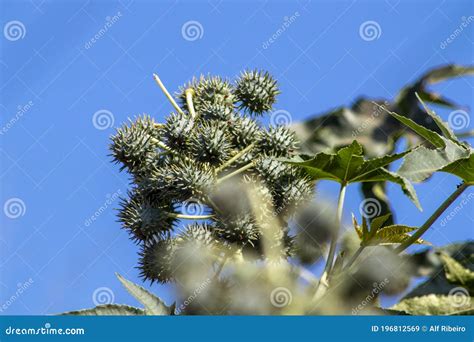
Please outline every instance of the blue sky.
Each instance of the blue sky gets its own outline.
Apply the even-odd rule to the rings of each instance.
[[[472,1],[387,1],[153,1],[135,0],[107,1],[2,0],[0,13],[1,35],[0,162],[0,204],[11,209],[0,213],[0,306],[8,304],[0,314],[48,314],[94,306],[93,296],[101,292],[118,303],[137,304],[121,287],[113,272],[117,272],[139,283],[136,248],[116,221],[117,196],[126,193],[129,179],[108,158],[108,140],[114,129],[129,117],[147,112],[159,121],[173,109],[153,81],[152,73],[158,73],[169,89],[174,90],[195,75],[210,73],[233,77],[246,68],[261,68],[270,71],[279,81],[282,93],[275,108],[289,111],[294,122],[343,104],[348,105],[359,96],[393,98],[402,86],[415,79],[428,68],[451,62],[467,64],[473,61],[473,26],[471,22],[445,47],[440,46],[474,13]],[[389,189],[400,223],[420,225],[454,188],[459,181],[448,175],[437,175],[428,182],[416,187],[424,210],[421,214],[394,186]],[[427,240],[440,245],[473,237],[473,202],[445,226],[436,223],[426,235]],[[435,89],[470,109],[473,105],[473,78],[464,78],[436,85]],[[360,198],[356,187],[348,191],[345,216],[358,209]],[[360,35],[360,26],[370,20],[376,23],[376,38]],[[169,303],[174,295],[169,287],[154,285],[152,289]],[[335,187],[324,184],[318,192],[334,200]],[[291,22],[282,34],[276,34],[285,21]],[[15,295],[27,282],[32,283],[19,295]],[[473,129],[474,119],[470,122],[464,129]],[[439,111],[446,120],[450,111]]]

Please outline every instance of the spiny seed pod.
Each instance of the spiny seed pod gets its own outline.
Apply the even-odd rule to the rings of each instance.
[[[283,217],[291,216],[297,208],[303,204],[308,203],[312,196],[314,186],[311,181],[292,168],[289,173],[284,175],[275,183],[274,190],[274,201],[277,214],[278,213]]]
[[[150,280],[152,283],[156,281],[160,283],[166,283],[173,279],[174,275],[172,264],[177,244],[175,239],[156,239],[144,245],[140,254],[139,266],[140,274],[144,280]]]
[[[187,151],[189,137],[192,127],[190,123],[190,118],[186,115],[179,113],[173,113],[166,118],[166,123],[162,129],[164,141],[167,146],[172,149],[178,151]]]
[[[231,149],[232,147],[227,132],[225,123],[218,121],[210,121],[208,122],[204,122],[201,126],[196,128],[194,133],[192,136],[190,144],[192,153],[196,160],[200,162],[206,162],[212,165],[218,165],[230,158]]]
[[[150,179],[151,187],[158,191],[162,191],[165,197],[174,197],[176,201],[184,201],[192,197],[200,198],[212,188],[215,183],[215,176],[211,168],[208,164],[200,163],[196,163],[189,160],[182,159],[174,163],[165,167],[155,169],[152,173]]]
[[[160,203],[156,201],[151,201],[137,192],[128,194],[130,198],[128,200],[122,199],[120,204],[121,208],[118,216],[124,227],[130,231],[132,238],[138,241],[144,241],[156,236],[162,236],[172,230],[175,219],[168,214],[173,212],[173,209],[172,205]]]
[[[269,185],[272,186],[280,179],[281,179],[281,175],[288,173],[291,167],[287,164],[281,162],[272,157],[263,157],[258,159],[255,163],[254,168],[255,172]]]
[[[232,86],[228,81],[216,76],[201,76],[198,80],[194,79],[191,83],[181,88],[181,92],[177,95],[181,101],[183,108],[187,109],[186,94],[187,89],[193,89],[193,101],[194,107],[197,113],[200,113],[206,104],[220,104],[232,109],[234,108],[234,104],[236,101],[233,91]]]
[[[238,216],[226,217],[219,217],[214,228],[214,232],[216,236],[229,242],[241,245],[248,245],[246,244],[254,245],[259,238],[259,228],[251,214],[242,214]]]
[[[135,122],[130,121],[130,123],[124,125],[118,129],[115,135],[111,137],[112,142],[110,147],[115,163],[122,163],[121,169],[128,168],[131,173],[140,171],[143,168],[155,157],[158,146],[158,142],[159,134],[156,128],[153,120],[146,116],[137,118]]]
[[[267,111],[271,110],[273,105],[276,101],[276,97],[280,92],[278,89],[277,83],[268,72],[263,72],[254,70],[256,71],[246,71],[242,73],[236,83],[235,90],[235,94],[237,98],[241,103],[240,107],[252,114],[260,115]]]
[[[202,120],[206,121],[211,120],[227,121],[232,120],[233,112],[233,108],[221,103],[216,103],[208,102],[210,103],[205,103],[201,106],[199,114]]]
[[[253,143],[258,141],[261,137],[262,131],[256,121],[248,117],[242,117],[236,116],[230,121],[229,130],[232,137],[232,141],[235,146],[239,148],[244,148]]]
[[[288,128],[284,126],[271,126],[268,130],[263,132],[262,136],[258,143],[259,150],[263,153],[269,155],[280,157],[288,157],[297,147],[297,142],[296,138],[295,133]]]
[[[197,223],[192,224],[188,225],[183,233],[179,235],[180,245],[190,243],[196,243],[202,246],[212,247],[216,242],[215,237],[212,232],[212,226],[205,223],[201,224]]]

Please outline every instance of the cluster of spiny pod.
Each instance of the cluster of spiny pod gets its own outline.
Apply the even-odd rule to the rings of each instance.
[[[175,108],[164,123],[156,123],[150,116],[141,116],[119,128],[112,138],[111,151],[115,160],[132,175],[133,185],[128,197],[122,201],[119,216],[120,221],[142,248],[139,266],[143,277],[152,281],[166,282],[175,278],[172,260],[177,251],[189,242],[196,243],[220,255],[233,248],[262,257],[262,235],[259,220],[244,198],[227,208],[218,187],[230,182],[255,187],[261,198],[262,215],[270,215],[281,224],[278,250],[286,257],[292,254],[292,241],[287,222],[295,208],[312,197],[313,184],[294,168],[278,160],[282,157],[289,157],[297,147],[296,137],[286,126],[272,126],[265,128],[255,119],[271,111],[279,92],[276,81],[267,72],[255,71],[245,71],[233,83],[220,77],[202,76],[183,86],[176,95],[177,103],[155,74],[155,79]],[[232,196],[239,197],[239,188],[234,186]],[[192,224],[184,225],[189,219]]]

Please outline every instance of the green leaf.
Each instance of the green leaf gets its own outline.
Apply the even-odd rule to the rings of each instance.
[[[410,237],[409,232],[415,231],[418,227],[413,227],[402,225],[389,225],[391,226],[386,226],[378,230],[373,238],[369,242],[369,244],[374,245],[380,245],[397,244],[401,243],[405,240]],[[429,243],[419,238],[415,243],[420,244],[429,244]]]
[[[469,157],[469,150],[460,147],[448,140],[445,148],[431,149],[421,146],[416,149],[407,155],[397,173],[413,182],[421,182],[427,179],[435,172],[442,170],[447,171],[457,172],[457,167],[449,167],[452,164]]]
[[[441,253],[440,256],[444,266],[446,277],[451,283],[459,284],[462,285],[467,286],[474,289],[474,272],[466,268],[460,263],[445,253]]]
[[[446,138],[454,142],[458,142],[458,140],[453,131],[452,131],[447,123],[443,122],[441,118],[432,110],[427,106],[419,96],[417,93],[416,95],[418,99],[421,103],[426,112],[430,116],[441,131],[445,138]]]
[[[67,312],[60,315],[86,316],[129,316],[146,315],[144,310],[126,305],[110,304],[106,304],[104,305],[100,305],[94,308]]]
[[[145,309],[146,315],[169,315],[173,314],[174,308],[166,306],[162,300],[156,296],[152,294],[142,287],[128,280],[127,280],[117,273],[116,276],[131,295],[135,297],[138,301],[144,305]]]
[[[474,304],[473,298],[467,296],[461,303],[458,297],[454,295],[450,296],[430,294],[430,295],[405,299],[390,308],[391,309],[405,312],[414,315],[450,315],[462,313],[467,314],[471,313],[474,308],[473,304]]]
[[[467,158],[460,159],[453,162],[442,168],[441,171],[445,172],[450,173],[459,177],[464,180],[467,184],[474,185],[474,155],[472,152],[471,155]]]

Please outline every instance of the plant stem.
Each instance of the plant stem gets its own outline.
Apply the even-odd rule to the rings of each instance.
[[[353,254],[351,258],[344,267],[344,270],[348,270],[352,266],[355,261],[359,256],[363,250],[364,250],[366,246],[365,245],[361,245],[354,254]]]
[[[228,254],[226,253],[223,258],[216,271],[214,275],[214,279],[217,279],[219,276],[227,260],[228,256]]]
[[[253,143],[251,144],[242,150],[240,151],[230,159],[224,163],[216,169],[216,173],[217,173],[223,170],[229,166],[237,160],[242,156],[253,148],[255,144]]]
[[[191,115],[192,120],[196,119],[196,114],[193,102],[193,98],[194,92],[192,89],[187,89],[185,92],[186,97],[186,101],[188,108],[189,112]]]
[[[178,112],[183,115],[184,115],[184,112],[182,110],[171,95],[166,88],[158,76],[159,75],[153,74],[153,76],[160,88],[173,106],[176,110]]]
[[[335,256],[340,227],[341,225],[343,208],[347,185],[344,181],[341,185],[339,192],[338,202],[337,206],[336,229],[333,233],[327,260],[326,264],[315,294],[313,298],[318,299],[324,294],[328,286],[328,280],[333,264]]]
[[[420,228],[416,230],[416,231],[411,237],[407,239],[402,243],[394,250],[396,253],[400,253],[418,240],[432,225],[439,217],[470,185],[466,183],[462,183],[435,211]]]
[[[185,214],[169,213],[168,216],[181,219],[198,220],[202,220],[211,218],[215,215],[189,215]]]
[[[232,177],[245,171],[254,166],[254,164],[255,163],[251,162],[246,165],[224,176],[218,179],[216,182],[218,184]]]

